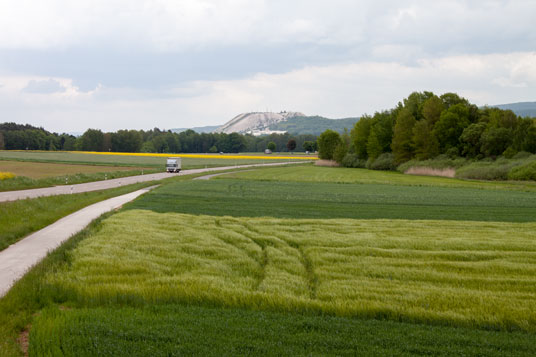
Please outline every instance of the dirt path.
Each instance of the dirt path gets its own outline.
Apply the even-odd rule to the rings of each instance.
[[[46,227],[30,235],[0,252],[0,297],[6,294],[13,284],[25,274],[32,266],[36,264],[46,256],[48,252],[53,250],[69,238],[83,229],[93,220],[99,217],[104,213],[115,209],[147,192],[157,186],[153,186],[100,202],[89,206],[65,217]]]
[[[11,201],[28,198],[34,198],[44,196],[49,196],[94,191],[108,189],[136,183],[151,181],[160,180],[177,175],[184,175],[201,173],[227,170],[241,168],[275,166],[303,163],[305,162],[277,162],[279,163],[256,164],[219,167],[199,169],[194,169],[184,170],[177,174],[163,173],[133,176],[103,181],[99,181],[73,185],[57,186],[53,187],[14,191],[0,192],[0,202]]]

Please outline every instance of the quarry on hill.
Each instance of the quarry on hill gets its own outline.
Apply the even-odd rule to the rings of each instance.
[[[301,117],[306,116],[302,113],[298,112],[289,112],[283,111],[278,113],[268,112],[261,112],[243,113],[238,115],[214,131],[218,133],[231,133],[235,132],[245,134],[251,134],[255,136],[276,133],[283,133],[286,131],[270,130],[269,127],[273,125],[287,120],[293,117]]]

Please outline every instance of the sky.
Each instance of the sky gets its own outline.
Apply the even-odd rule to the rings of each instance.
[[[255,111],[295,111],[332,118],[356,117],[392,108],[414,91],[455,92],[479,106],[536,100],[536,1],[457,1],[277,0],[179,0],[172,1],[104,0],[0,0],[0,122],[27,123],[57,132],[82,132],[91,127],[112,132],[120,129],[183,128],[223,124],[240,113]]]

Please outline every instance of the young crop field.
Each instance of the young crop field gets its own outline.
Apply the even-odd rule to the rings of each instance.
[[[124,207],[119,213],[111,214],[69,242],[23,279],[0,303],[0,350],[16,351],[16,331],[30,330],[29,355],[281,355],[449,355],[536,356],[536,194],[530,185],[493,183],[310,166],[263,169],[221,176],[207,181],[172,180]]]
[[[69,266],[49,277],[49,282],[72,294],[72,299],[84,305],[104,305],[111,301],[119,303],[210,303],[218,305],[276,309],[282,311],[315,311],[332,315],[383,318],[401,321],[420,322],[536,332],[536,245],[534,241],[535,223],[493,223],[399,220],[316,220],[221,217],[152,212],[143,210],[129,210],[108,218],[98,233],[81,243],[71,256]]]
[[[536,220],[536,192],[529,192],[450,187],[422,186],[404,186],[380,184],[341,184],[325,182],[286,182],[228,179],[228,175],[222,175],[216,179],[205,181],[182,181],[165,186],[132,203],[128,207],[165,212],[173,212],[222,216],[250,217],[309,218],[406,219],[460,220],[483,221],[532,222]],[[273,169],[263,169],[258,172],[269,172]],[[290,172],[300,168],[289,168]]]
[[[398,172],[348,168],[322,167],[316,167],[311,165],[296,167],[291,170],[284,168],[272,168],[261,171],[250,171],[227,175],[226,178],[238,178],[244,180],[281,181],[304,182],[321,182],[346,183],[400,185],[421,186],[450,187],[462,187],[495,190],[505,189],[510,190],[536,191],[536,182],[492,181],[463,180],[451,178],[427,176],[406,175]]]

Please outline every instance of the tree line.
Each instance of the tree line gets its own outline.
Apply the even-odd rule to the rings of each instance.
[[[364,115],[353,127],[350,132],[346,132],[341,135],[328,129],[319,136],[318,142],[320,158],[333,159],[345,166],[362,167],[392,168],[412,159],[423,160],[431,159],[443,154],[449,157],[464,157],[477,160],[502,156],[509,158],[520,152],[536,153],[536,118],[520,118],[510,110],[486,107],[480,108],[454,93],[448,93],[438,96],[431,92],[414,92],[392,109],[371,115]]]
[[[173,153],[216,153],[261,152],[270,147],[274,151],[316,151],[316,136],[307,134],[300,135],[282,134],[274,134],[258,137],[236,133],[198,133],[192,130],[188,130],[178,133],[157,128],[150,130],[120,130],[116,132],[104,132],[98,129],[88,129],[79,137],[65,133],[61,134],[49,132],[43,128],[13,123],[1,123],[0,128],[0,149],[13,150],[44,150],[122,152]]]

